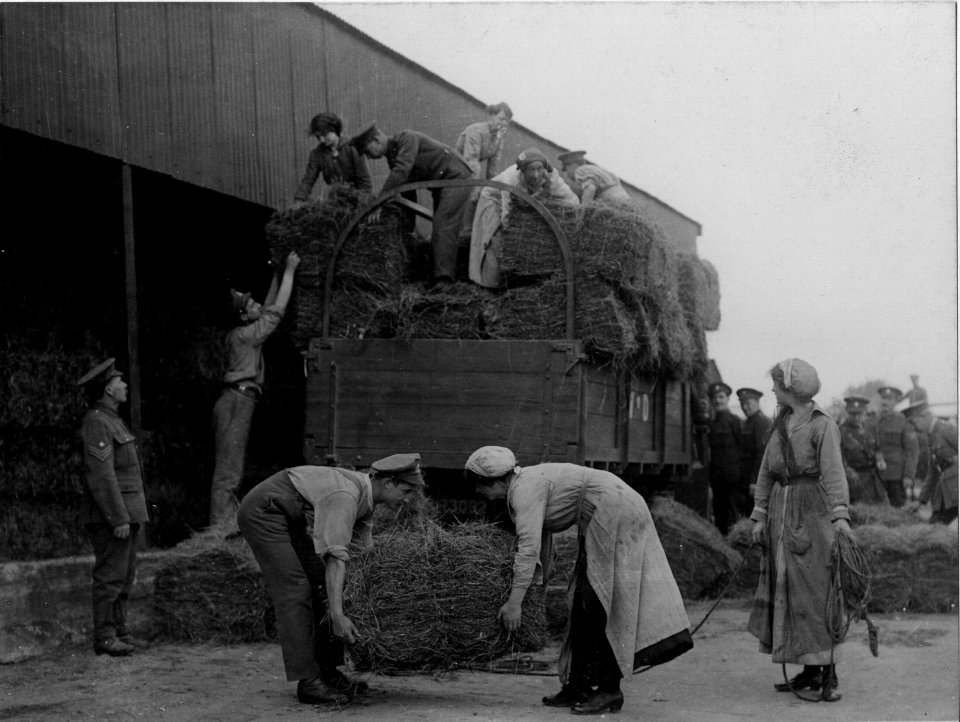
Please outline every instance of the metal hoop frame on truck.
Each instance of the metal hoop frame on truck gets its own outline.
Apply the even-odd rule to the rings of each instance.
[[[562,229],[548,208],[531,195],[515,187],[497,181],[476,179],[453,179],[447,180],[424,181],[408,183],[398,186],[379,196],[359,210],[351,219],[338,238],[326,274],[323,299],[322,336],[326,339],[329,335],[330,307],[337,259],[344,245],[352,232],[367,215],[386,203],[400,199],[401,194],[410,191],[465,187],[491,187],[508,192],[524,201],[540,214],[553,232],[560,250],[566,276],[565,282],[566,300],[565,337],[570,340],[574,340],[574,265],[569,243]]]

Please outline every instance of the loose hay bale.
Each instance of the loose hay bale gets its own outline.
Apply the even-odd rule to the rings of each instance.
[[[478,339],[483,337],[483,310],[491,295],[490,291],[471,283],[454,283],[442,291],[430,291],[419,285],[406,285],[396,298],[394,336],[404,340],[420,338],[451,339]]]
[[[868,604],[868,610],[874,612],[890,612],[903,611],[909,608],[910,602],[915,546],[898,531],[884,526],[868,525],[855,528],[853,533],[869,561],[872,576],[871,589],[871,598]]]
[[[211,536],[197,536],[176,547],[174,556],[156,572],[154,585],[154,621],[159,635],[172,640],[196,642],[244,643],[264,640],[273,636],[273,613],[259,568],[246,542],[241,539],[227,541]]]
[[[352,559],[344,592],[346,612],[359,630],[359,641],[349,652],[356,669],[390,673],[414,670],[448,669],[456,666],[483,663],[515,651],[534,651],[543,647],[545,634],[543,587],[529,589],[519,631],[509,636],[495,616],[509,595],[515,538],[489,524],[469,523],[446,528],[429,524],[422,530],[399,530],[378,535],[374,548]]]
[[[664,497],[657,497],[651,507],[651,511],[656,529],[682,596],[687,599],[696,599],[718,593],[740,563],[741,556],[728,545],[718,530],[694,511],[680,503]]]
[[[912,544],[916,552],[911,568],[913,573],[910,587],[909,608],[911,612],[930,613],[956,612],[960,592],[958,578],[958,542],[956,533],[944,526],[927,524],[916,524],[898,528],[906,540]]]

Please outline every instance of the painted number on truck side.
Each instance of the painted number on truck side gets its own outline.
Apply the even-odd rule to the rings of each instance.
[[[638,414],[642,422],[648,422],[650,413],[650,398],[648,394],[644,393],[638,394],[631,390],[630,417],[632,419]]]

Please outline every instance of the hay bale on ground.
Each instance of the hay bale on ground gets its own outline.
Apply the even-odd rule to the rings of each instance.
[[[850,522],[852,527],[872,525],[884,526],[893,528],[918,524],[920,520],[917,514],[905,508],[895,508],[886,503],[881,504],[863,503],[854,503],[849,506]]]
[[[741,561],[740,555],[726,543],[719,530],[688,507],[666,497],[657,497],[650,508],[654,523],[682,596],[686,599],[697,599],[719,593]]]
[[[349,651],[356,669],[386,673],[449,668],[484,663],[515,651],[535,651],[544,645],[546,627],[542,587],[530,589],[524,604],[521,628],[510,637],[495,617],[509,595],[515,537],[489,524],[470,523],[445,528],[429,524],[422,530],[397,530],[379,535],[373,549],[352,559],[344,593],[346,611],[360,632],[358,643]]]
[[[888,527],[876,525],[868,525],[855,528],[854,533],[858,543],[867,557],[872,574],[871,597],[867,609],[872,612],[898,612],[908,610],[910,603],[914,559],[916,551],[915,546],[897,530]]]
[[[917,552],[912,565],[913,577],[910,587],[909,608],[911,612],[930,613],[947,613],[956,611],[960,595],[960,582],[958,578],[958,540],[955,532],[942,525],[924,524],[908,525],[898,529]]]
[[[248,545],[241,539],[227,541],[213,536],[196,536],[175,548],[176,554],[156,572],[153,610],[155,627],[159,636],[171,640],[195,642],[245,643],[265,640],[274,636],[273,613],[259,568]]]

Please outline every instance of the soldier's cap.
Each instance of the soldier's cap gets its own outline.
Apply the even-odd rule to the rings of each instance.
[[[732,393],[731,387],[724,382],[720,381],[712,384],[708,387],[708,396],[713,397],[717,392],[722,391],[729,397]]]
[[[891,398],[898,402],[903,396],[903,392],[898,388],[890,386],[884,386],[877,390],[878,395],[884,398]]]
[[[849,396],[844,398],[847,411],[864,411],[867,407],[870,401],[866,398],[861,396]]]
[[[370,140],[380,133],[375,121],[365,126],[355,135],[349,141],[351,145],[359,151],[363,152]]]
[[[577,151],[570,151],[562,153],[557,156],[561,166],[565,167],[570,164],[582,164],[586,162],[585,156],[587,151],[579,150]]]
[[[763,395],[763,393],[755,389],[745,387],[739,389],[736,391],[738,398],[742,401],[750,399],[760,399]]]
[[[114,366],[115,358],[111,357],[100,363],[95,366],[80,378],[77,382],[78,386],[83,386],[89,383],[95,382],[104,385],[112,379],[116,377],[122,376],[122,372],[118,371]]]
[[[392,455],[376,461],[371,464],[371,468],[375,471],[377,477],[387,477],[393,480],[403,482],[420,487],[426,485],[421,473],[421,458],[419,453],[402,453]]]
[[[229,293],[230,295],[230,308],[233,314],[238,314],[243,312],[246,308],[247,303],[251,296],[251,293],[247,292],[240,292],[233,288],[231,288]]]

